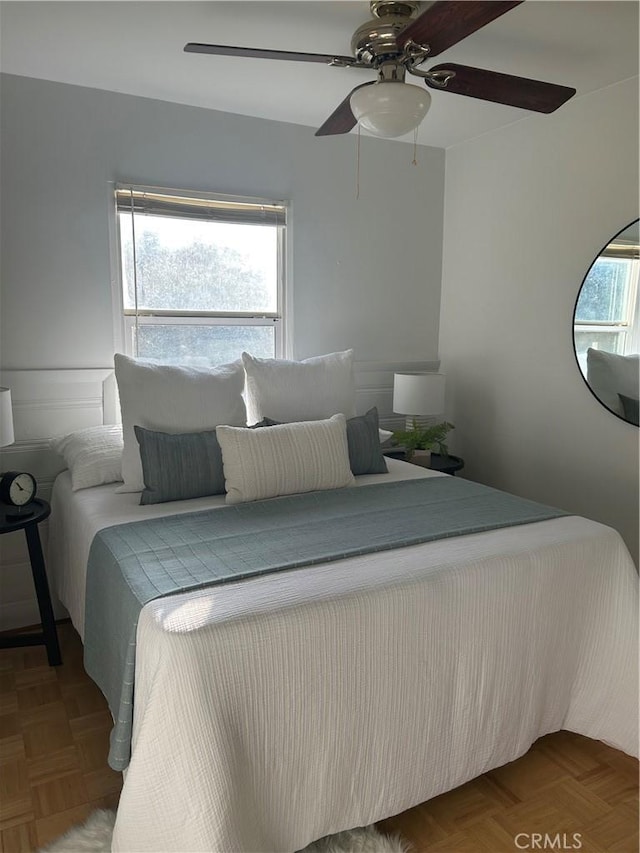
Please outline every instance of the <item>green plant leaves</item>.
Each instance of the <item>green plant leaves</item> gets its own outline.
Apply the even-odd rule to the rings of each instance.
[[[392,436],[395,443],[406,447],[409,456],[416,450],[431,450],[437,448],[439,455],[448,456],[448,449],[446,443],[447,432],[455,428],[453,424],[447,422],[426,426],[419,426],[414,419],[412,430],[395,431]]]

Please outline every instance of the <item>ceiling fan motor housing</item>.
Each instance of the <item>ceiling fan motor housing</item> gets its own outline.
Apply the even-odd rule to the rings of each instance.
[[[371,11],[376,17],[372,20],[368,20],[356,29],[351,40],[351,49],[354,56],[357,60],[375,67],[385,59],[397,57],[401,54],[396,40],[398,35],[415,15],[419,7],[419,2],[392,2],[388,0],[371,0]]]

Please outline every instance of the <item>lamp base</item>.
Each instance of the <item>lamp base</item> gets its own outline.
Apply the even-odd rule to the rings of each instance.
[[[414,421],[418,429],[423,429],[436,423],[437,423],[437,419],[432,416],[407,416],[406,418],[405,427],[408,432],[414,429]]]

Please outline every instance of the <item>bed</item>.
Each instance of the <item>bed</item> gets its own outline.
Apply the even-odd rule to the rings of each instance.
[[[296,851],[320,837],[389,817],[521,756],[538,737],[564,728],[638,755],[637,650],[637,572],[618,533],[610,528],[581,517],[563,517],[379,551],[160,598],[142,607],[136,633],[135,696],[131,760],[126,770],[113,839],[113,851]],[[74,490],[69,471],[58,476],[53,490],[48,559],[52,583],[82,638],[84,634],[86,568],[95,534],[132,521],[223,508],[223,495],[140,506],[140,493],[124,493],[116,483]],[[388,473],[357,476],[353,495],[379,483],[445,476],[389,458]]]

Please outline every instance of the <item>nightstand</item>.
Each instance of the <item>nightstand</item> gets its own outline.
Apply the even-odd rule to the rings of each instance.
[[[453,475],[464,467],[464,460],[459,457],[450,455],[446,457],[432,452],[431,456],[429,468],[442,473]],[[397,446],[387,448],[383,448],[383,454],[392,458],[397,458],[405,461],[405,448]]]
[[[438,454],[432,453],[429,468],[433,470],[455,476],[455,473],[464,467],[464,460],[459,457],[451,455],[445,457]]]
[[[62,663],[47,577],[38,528],[39,523],[45,520],[50,514],[50,505],[44,499],[35,499],[27,508],[33,513],[23,519],[7,518],[7,512],[15,513],[15,508],[0,504],[0,535],[24,529],[30,560],[32,573],[41,620],[42,631],[35,633],[17,633],[13,635],[0,637],[0,648],[4,648],[45,644],[49,665],[56,666]]]

